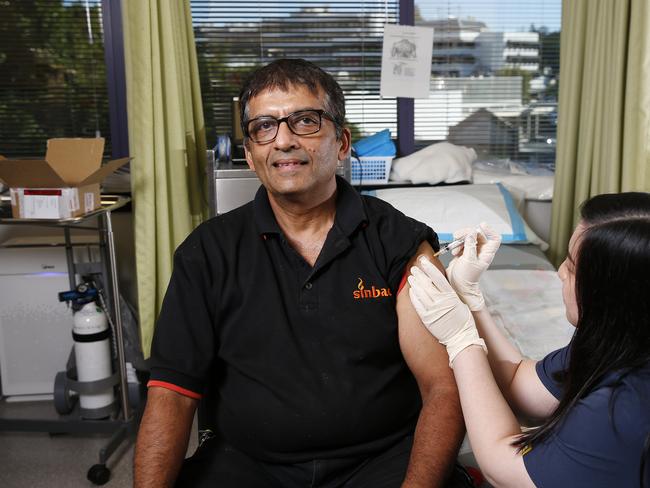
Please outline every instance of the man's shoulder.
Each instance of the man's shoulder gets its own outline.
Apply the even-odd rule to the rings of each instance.
[[[242,206],[220,215],[212,217],[207,220],[196,227],[178,247],[176,252],[180,252],[186,255],[191,255],[194,250],[201,249],[207,246],[212,248],[217,247],[228,247],[234,245],[242,239],[247,234],[255,232],[255,224],[253,212],[253,201]]]
[[[384,217],[384,218],[403,219],[411,219],[389,203],[373,195],[367,194],[362,194],[361,196],[364,206],[369,217],[379,218]]]
[[[400,232],[413,232],[417,233],[424,232],[429,228],[426,224],[406,215],[402,212],[394,207],[389,203],[374,196],[363,194],[362,198],[368,219],[369,219],[369,225],[374,225],[378,227],[382,234],[389,230]]]
[[[369,243],[373,246],[378,247],[391,262],[398,262],[409,259],[415,254],[419,246],[423,241],[427,241],[434,250],[439,250],[439,245],[437,236],[433,230],[425,224],[406,215],[388,203],[371,195],[362,195],[368,221],[364,231]]]

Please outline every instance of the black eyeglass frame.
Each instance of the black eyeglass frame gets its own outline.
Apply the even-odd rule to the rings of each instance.
[[[278,118],[271,116],[262,116],[251,119],[245,122],[244,127],[245,135],[257,144],[264,144],[269,143],[275,140],[279,131],[280,126],[282,122],[285,122],[290,131],[294,134],[300,136],[312,135],[319,132],[322,127],[322,121],[323,117],[327,118],[333,122],[336,127],[340,127],[332,114],[323,109],[304,109],[294,112],[293,112],[282,118]],[[319,121],[318,128],[312,132],[304,133],[298,133],[294,130],[288,120],[298,114],[305,113],[311,113],[317,113],[319,117]],[[249,129],[250,123],[261,119],[265,119],[277,121],[276,131],[273,137],[267,140],[257,141],[251,136]]]

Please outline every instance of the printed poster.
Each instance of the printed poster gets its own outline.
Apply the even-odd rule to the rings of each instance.
[[[380,96],[385,97],[428,98],[430,89],[433,36],[433,28],[386,24],[384,32],[381,75]]]

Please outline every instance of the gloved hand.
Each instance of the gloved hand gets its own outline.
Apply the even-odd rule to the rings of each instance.
[[[410,285],[409,296],[414,307],[424,325],[447,349],[450,367],[458,353],[470,345],[480,345],[487,352],[485,342],[480,338],[472,315],[467,305],[462,302],[442,273],[425,257],[420,257],[417,262],[418,266],[413,266],[408,281]]]
[[[485,301],[479,286],[479,280],[481,275],[490,265],[499,247],[502,237],[485,223],[480,223],[481,232],[462,230],[454,233],[454,238],[465,236],[464,246],[453,250],[455,256],[447,267],[447,275],[452,286],[462,300],[473,311],[481,310],[485,305]],[[477,237],[478,239],[478,250],[477,247]]]

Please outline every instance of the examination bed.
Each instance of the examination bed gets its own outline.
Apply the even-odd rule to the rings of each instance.
[[[390,188],[367,192],[390,203],[402,212],[428,224],[437,232],[441,242],[448,242],[453,239],[453,232],[464,227],[474,228],[481,222],[486,222],[502,235],[502,244],[493,262],[481,279],[481,284],[489,310],[504,332],[526,357],[539,360],[549,352],[567,345],[575,329],[566,320],[562,296],[562,286],[556,271],[543,252],[548,246],[529,227],[519,212],[517,201],[502,184],[468,184],[461,185],[409,188]],[[452,257],[450,253],[441,257],[445,265]]]

